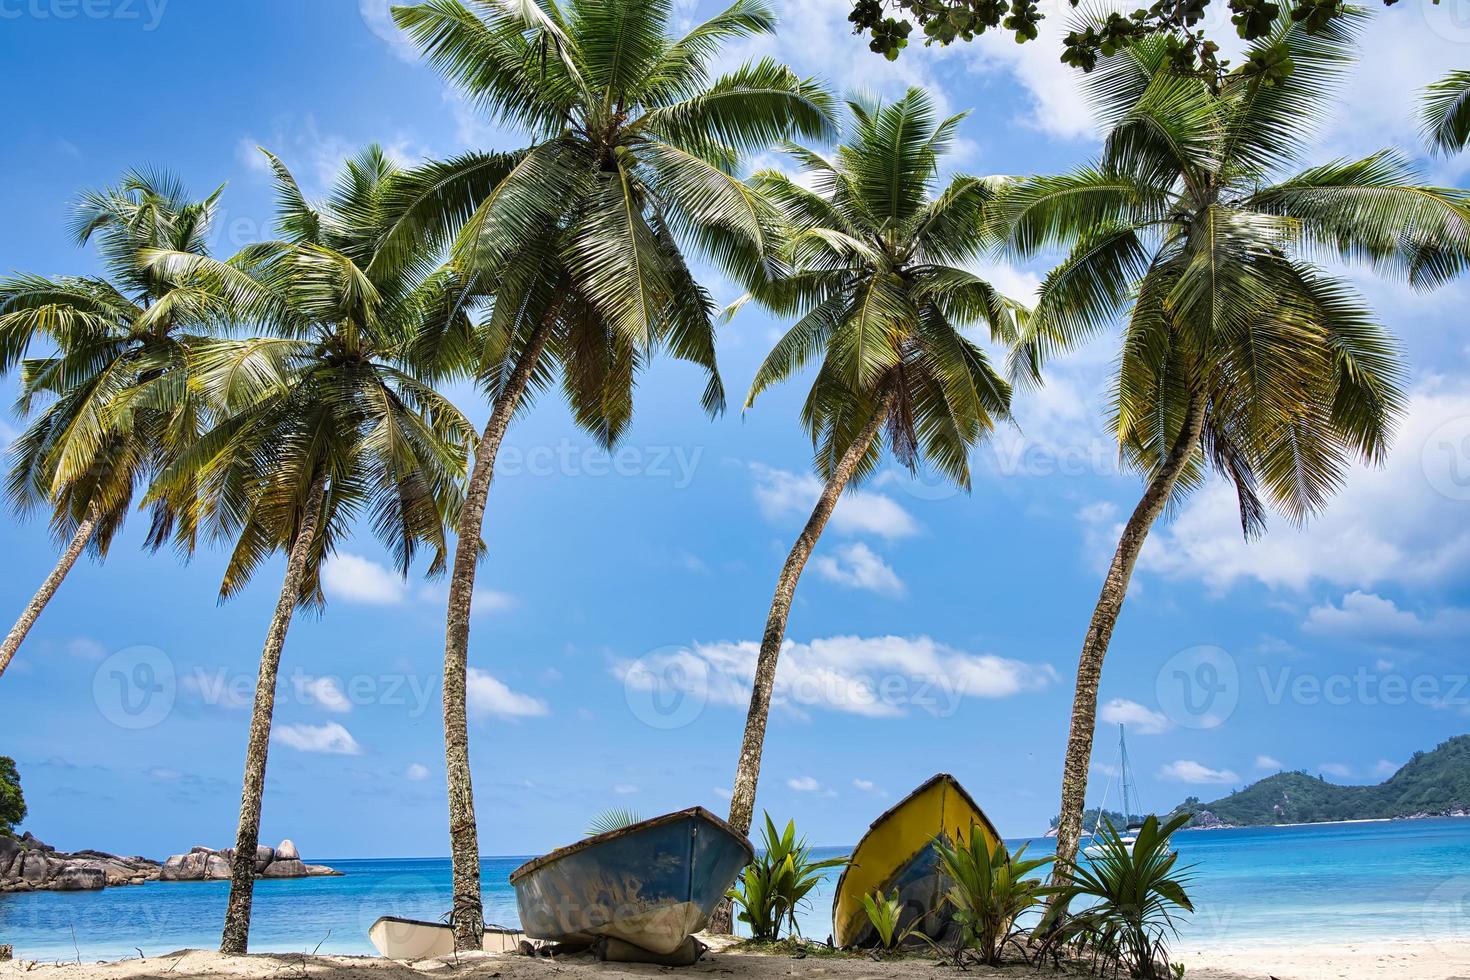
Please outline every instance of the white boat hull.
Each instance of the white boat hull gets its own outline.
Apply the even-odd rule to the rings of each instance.
[[[455,951],[453,931],[447,924],[404,919],[385,915],[375,921],[368,930],[370,940],[381,955],[389,959],[409,961],[433,958],[450,954]],[[481,946],[486,953],[514,952],[524,937],[523,933],[487,925]]]

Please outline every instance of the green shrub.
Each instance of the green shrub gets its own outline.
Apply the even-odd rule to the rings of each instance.
[[[1096,853],[1087,860],[1061,869],[1062,883],[1052,907],[1036,931],[1051,943],[1069,943],[1092,957],[1094,968],[1106,972],[1126,971],[1129,976],[1156,980],[1173,974],[1168,959],[1168,941],[1177,935],[1176,917],[1179,912],[1194,912],[1185,888],[1190,879],[1187,869],[1176,869],[1178,855],[1170,846],[1170,836],[1190,818],[1188,813],[1175,815],[1162,827],[1156,816],[1149,816],[1138,831],[1136,841],[1130,846],[1109,821],[1097,841]],[[1081,911],[1068,912],[1070,905],[1083,899],[1088,903]]]
[[[881,890],[875,890],[873,894],[860,896],[867,917],[879,940],[880,949],[894,950],[915,935],[927,941],[928,937],[918,930],[916,922],[903,930],[898,927],[906,905],[900,900],[898,890],[894,889],[886,898]]]
[[[819,882],[827,869],[844,866],[848,859],[844,857],[818,861],[812,861],[806,839],[797,840],[794,821],[789,821],[783,832],[778,833],[769,815],[764,814],[762,849],[744,871],[735,888],[727,893],[727,897],[741,910],[736,918],[750,926],[754,940],[776,940],[784,924],[790,935],[800,935],[795,915],[808,894]]]
[[[974,950],[986,965],[998,965],[1005,943],[1012,937],[1016,918],[1036,907],[1050,891],[1039,878],[1026,876],[1051,862],[1052,858],[1024,859],[1025,844],[1012,856],[1003,843],[997,842],[993,850],[986,847],[983,833],[978,826],[972,825],[968,843],[952,846],[940,838],[935,843],[942,869],[952,883],[945,900],[954,909],[953,918],[961,930],[955,950],[957,959],[968,949]]]
[[[0,834],[10,836],[14,826],[19,824],[26,817],[27,809],[21,788],[19,774],[14,760],[9,757],[0,756]]]

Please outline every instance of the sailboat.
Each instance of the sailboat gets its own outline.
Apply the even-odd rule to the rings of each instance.
[[[1136,831],[1142,827],[1141,820],[1135,820],[1130,810],[1138,795],[1127,751],[1125,727],[1120,723],[1119,728],[1118,761],[1116,777],[1111,777],[1099,805],[1097,818],[1088,836],[1090,843],[1082,849],[1086,857],[1098,857],[1104,853],[1104,848],[1098,841],[1098,835],[1103,823],[1107,801],[1111,793],[1114,778],[1120,783],[1122,809],[1125,825],[1120,839],[1130,850],[1136,841]]]

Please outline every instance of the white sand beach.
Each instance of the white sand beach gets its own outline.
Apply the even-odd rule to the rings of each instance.
[[[925,958],[875,961],[867,958],[773,955],[748,952],[711,952],[697,965],[679,970],[655,966],[599,963],[586,956],[546,959],[486,954],[404,963],[373,957],[333,956],[302,954],[255,954],[245,957],[225,957],[214,951],[184,950],[157,957],[105,963],[40,963],[17,960],[0,964],[0,980],[150,980],[434,980],[458,977],[503,980],[585,980],[678,975],[739,980],[784,980],[801,977],[816,980],[930,980],[938,974],[981,980],[1055,975],[1018,964],[997,970],[972,968],[962,972]],[[1440,980],[1470,976],[1470,944],[1413,944],[1402,941],[1344,944],[1314,944],[1275,948],[1180,952],[1189,980],[1323,980],[1391,978],[1395,980]]]

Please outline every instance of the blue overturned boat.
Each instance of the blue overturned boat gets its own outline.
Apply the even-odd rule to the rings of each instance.
[[[655,954],[669,955],[683,948],[691,936],[705,927],[711,914],[754,853],[749,841],[704,807],[695,807],[646,820],[591,837],[536,858],[515,870],[509,878],[516,891],[521,927],[529,938],[576,945],[590,945],[602,938],[619,940]]]

